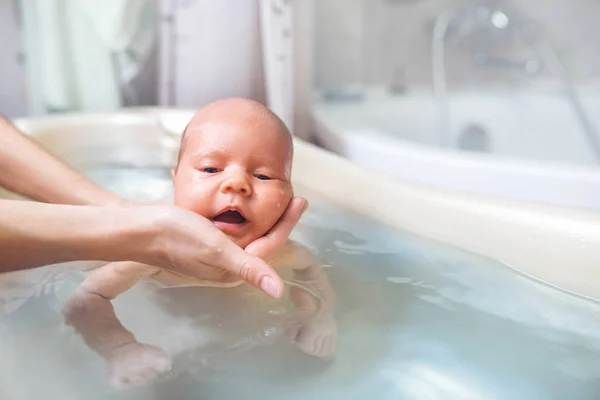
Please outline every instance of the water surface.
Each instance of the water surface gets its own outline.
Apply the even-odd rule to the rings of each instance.
[[[3,276],[0,323],[0,398],[9,400],[34,399],[62,400],[73,399],[367,399],[595,399],[600,391],[600,306],[533,282],[495,262],[377,225],[358,216],[339,210],[316,196],[309,197],[311,205],[292,237],[307,246],[321,259],[337,298],[334,316],[337,330],[335,357],[326,360],[306,355],[286,339],[282,324],[288,303],[271,302],[248,286],[230,290],[198,288],[162,289],[140,284],[114,301],[116,313],[139,340],[161,347],[174,356],[174,370],[147,386],[118,391],[108,385],[105,365],[61,319],[61,304],[83,278],[76,265],[43,268],[20,274]],[[104,166],[86,171],[94,179],[123,196],[144,199],[169,198],[171,186],[168,169],[131,170]],[[280,309],[281,314],[265,312]]]

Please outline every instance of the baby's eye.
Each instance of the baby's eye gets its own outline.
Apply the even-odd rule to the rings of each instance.
[[[258,174],[257,176],[256,174],[256,178],[260,180],[270,180],[272,179],[268,176],[262,174]]]
[[[202,168],[201,171],[207,173],[211,174],[219,172],[218,168],[210,167],[206,167],[208,168]]]

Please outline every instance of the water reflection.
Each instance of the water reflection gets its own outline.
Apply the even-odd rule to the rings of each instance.
[[[311,271],[294,272],[292,281],[286,281],[286,295],[280,300],[271,299],[249,285],[232,289],[200,287],[183,287],[160,289],[144,287],[142,298],[128,297],[116,312],[109,300],[96,294],[82,292],[80,288],[66,300],[63,312],[67,324],[72,326],[90,348],[101,356],[106,362],[109,384],[120,389],[147,384],[158,377],[171,378],[194,367],[210,368],[214,372],[242,353],[263,346],[268,346],[283,337],[310,356],[330,357],[335,349],[336,326],[333,316],[333,294],[324,274],[314,267]],[[153,326],[145,325],[145,330],[139,329],[142,310],[150,314],[149,319],[154,320]],[[121,323],[120,319],[127,320],[138,329],[130,331]],[[148,342],[139,341],[136,337],[148,337]],[[160,339],[154,336],[158,329],[161,333]]]
[[[262,399],[266,398],[389,399],[596,399],[600,386],[600,305],[537,284],[494,262],[442,245],[392,231],[331,207],[314,193],[297,192],[308,195],[311,206],[291,237],[310,250],[324,268],[319,269],[335,294],[334,308],[325,308],[311,292],[320,293],[322,282],[308,275],[299,282],[288,266],[281,270],[288,282],[298,282],[313,289],[297,291],[311,306],[306,316],[290,285],[284,301],[276,302],[248,286],[226,289],[188,287],[163,289],[144,281],[113,300],[114,312],[122,325],[135,334],[136,342],[157,347],[170,356],[171,370],[138,387],[122,390],[113,389],[107,380],[106,361],[86,345],[75,329],[66,326],[61,312],[65,300],[73,294],[85,276],[80,265],[64,265],[29,271],[0,280],[3,313],[0,317],[0,394],[2,399],[80,399],[84,398],[139,399]],[[128,181],[155,187],[167,187],[168,173],[136,177],[125,172]],[[323,347],[326,337],[335,338],[334,356],[322,358],[310,354]],[[304,329],[297,330],[297,320]]]

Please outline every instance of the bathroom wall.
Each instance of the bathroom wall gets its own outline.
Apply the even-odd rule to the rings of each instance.
[[[403,86],[431,83],[431,31],[435,18],[442,12],[473,0],[314,0],[314,37],[312,59],[314,63],[313,80],[319,87],[357,83]],[[600,72],[600,40],[594,39],[600,36],[596,22],[600,14],[600,0],[513,0],[517,7],[542,24],[564,58],[577,81],[593,80]],[[18,3],[12,0],[0,0],[0,37],[4,38],[4,48],[0,55],[0,112],[11,117],[25,115],[27,108],[24,73],[19,64],[19,47],[14,6]],[[228,82],[216,78],[212,70],[197,75],[206,77],[205,81],[191,85],[188,78],[180,80],[181,91],[176,102],[185,105],[203,103],[206,96],[210,97],[211,85],[225,85],[262,99],[262,77],[260,69],[260,48],[244,43],[237,47],[252,49],[247,56],[251,63],[241,63],[246,74],[245,86],[241,84],[239,71],[233,73],[236,78]],[[137,86],[144,104],[152,104],[156,99],[156,65],[140,76]],[[459,60],[448,60],[450,76],[470,79],[475,73]],[[210,63],[194,63],[196,67],[222,69],[212,58]],[[253,26],[248,37],[258,38],[257,18],[251,17]],[[203,54],[205,49],[183,54]],[[255,4],[257,0],[235,0],[244,3],[248,1]],[[239,29],[233,31],[226,27],[232,37]],[[193,97],[192,88],[202,99]],[[213,26],[223,26],[220,22],[214,21]],[[231,69],[240,63],[230,63]],[[213,42],[217,34],[208,39]],[[213,55],[220,52],[212,49]]]
[[[431,32],[435,18],[442,12],[464,4],[470,4],[472,0],[321,0],[316,3],[315,72],[315,84],[320,87],[332,85],[360,83],[400,86],[404,85],[427,84],[431,82]],[[596,0],[515,0],[511,5],[540,23],[577,81],[586,81],[596,78],[600,73],[600,29],[597,24],[600,13],[600,2]],[[475,72],[466,65],[465,56],[448,59],[449,77],[462,78],[472,77]]]
[[[0,114],[12,118],[25,115],[26,111],[25,86],[24,72],[21,68],[20,60],[19,43],[17,35],[17,22],[15,6],[15,2],[10,0],[0,0],[0,38],[2,38],[2,51],[0,51]]]
[[[172,4],[173,34],[175,38],[171,44],[172,48],[167,56],[171,64],[172,95],[168,103],[181,107],[198,107],[222,97],[235,96],[249,97],[263,102],[265,97],[262,69],[262,50],[260,40],[260,26],[258,0],[229,0],[225,1],[203,0],[173,2],[169,0],[160,0],[161,3]]]
[[[152,0],[150,8],[160,5],[163,12],[158,20],[156,27],[170,26],[170,30],[160,44],[169,41],[170,46],[162,55],[157,47],[153,47],[146,63],[130,85],[135,96],[122,96],[122,105],[171,105],[181,107],[199,107],[210,101],[227,96],[242,96],[264,101],[265,95],[262,68],[262,51],[260,39],[258,0],[229,0],[225,3],[206,0],[186,1]],[[46,98],[37,101],[29,89],[42,87],[31,76],[40,76],[39,71],[49,71],[48,64],[35,63],[38,53],[28,54],[19,50],[26,45],[24,30],[19,24],[23,24],[23,12],[25,4],[40,6],[45,1],[0,0],[0,36],[3,40],[4,46],[0,56],[0,113],[11,118],[64,110],[92,109],[87,105],[70,105],[63,107],[48,107]],[[112,110],[113,106],[101,102],[107,98],[102,89],[108,86],[97,79],[83,79],[87,84],[82,92],[102,105],[91,108]],[[81,13],[85,7],[79,7],[76,0],[69,2],[53,2],[60,17],[65,19],[64,4],[70,4],[72,12]],[[36,13],[36,8],[29,14],[48,22],[48,15]],[[40,65],[41,70],[35,70],[28,75],[27,65]],[[86,34],[96,39],[94,25],[82,23],[92,27]],[[74,74],[64,74],[65,80],[71,82]],[[115,8],[119,9],[120,2],[115,2]],[[58,85],[53,83],[53,94]],[[34,23],[30,25],[35,29],[39,26]],[[164,68],[166,63],[170,68]]]

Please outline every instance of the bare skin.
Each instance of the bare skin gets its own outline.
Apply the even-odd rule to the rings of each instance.
[[[61,160],[19,131],[7,120],[0,115],[0,186],[33,200],[46,203],[76,205],[92,205],[99,206],[111,204],[118,204],[124,200],[97,185],[65,162]]]
[[[66,302],[63,311],[66,323],[72,326],[80,334],[87,345],[106,360],[110,385],[116,388],[124,388],[142,385],[171,369],[171,356],[158,347],[139,342],[133,333],[123,326],[115,314],[111,301],[141,280],[148,279],[153,280],[168,288],[187,287],[235,287],[241,282],[233,282],[228,284],[191,279],[184,276],[135,262],[121,262],[97,269],[89,276]],[[304,285],[321,297],[321,303],[304,290],[292,287],[290,296],[297,309],[287,325],[287,338],[305,353],[318,357],[329,357],[334,351],[337,332],[335,321],[333,317],[334,301],[334,293],[320,264],[309,251],[290,241],[271,261],[272,266],[285,265],[294,269],[294,277],[292,281]]]
[[[290,337],[303,351],[316,356],[328,356],[333,352],[335,339],[335,324],[332,317],[333,293],[321,265],[306,249],[290,241],[276,251],[266,246],[255,245],[257,238],[263,237],[280,219],[294,197],[291,181],[292,145],[291,136],[281,121],[260,104],[245,99],[230,99],[214,103],[201,110],[193,117],[184,134],[178,165],[172,172],[176,205],[201,215],[208,219],[239,246],[269,262],[271,266],[285,265],[294,268],[294,280],[302,282],[322,297],[322,305],[314,304],[314,299],[294,289],[292,299],[296,304],[300,318],[290,327]],[[194,286],[233,287],[242,283],[238,276],[225,272],[194,279],[149,265],[132,262],[111,263],[92,272],[65,305],[64,313],[67,321],[81,334],[88,345],[107,360],[111,383],[117,386],[141,384],[170,368],[170,357],[160,349],[140,343],[117,319],[110,301],[129,289],[141,279],[152,279],[168,287]],[[146,362],[130,363],[131,358]]]
[[[60,160],[17,129],[4,118],[0,117],[0,185],[16,193],[37,201],[0,200],[0,273],[77,260],[91,260],[114,261],[132,260],[153,265],[195,278],[211,277],[225,275],[237,276],[275,297],[279,296],[283,288],[277,274],[259,255],[272,253],[281,248],[307,205],[305,200],[299,197],[292,199],[283,215],[271,230],[242,249],[206,218],[196,213],[171,205],[156,205],[123,199],[95,184],[66,163]]]

